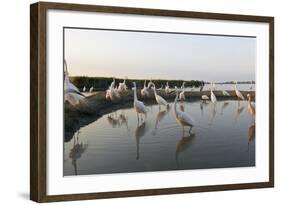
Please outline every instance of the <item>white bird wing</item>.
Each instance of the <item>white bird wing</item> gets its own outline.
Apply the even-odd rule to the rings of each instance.
[[[194,121],[191,117],[191,116],[184,112],[178,111],[178,115],[177,116],[181,122],[186,123],[184,124],[189,125],[194,126],[195,125]]]
[[[142,101],[137,100],[133,103],[135,103],[135,105],[139,111],[143,113],[147,113],[148,111],[147,107],[146,107]]]
[[[202,98],[204,100],[209,100],[209,97],[206,95],[202,95],[201,99]]]
[[[157,94],[156,99],[158,103],[158,104],[166,106],[168,105],[167,101],[159,95],[158,96]]]
[[[216,102],[216,97],[214,93],[212,91],[211,94],[211,100],[213,103]]]
[[[244,96],[242,94],[239,90],[235,90],[236,92],[236,94],[240,99],[245,100]]]
[[[227,91],[223,90],[222,93],[223,91],[223,95],[227,96],[231,96],[230,95]]]
[[[179,96],[180,99],[183,100],[185,99],[184,91],[182,91]]]
[[[65,96],[65,100],[69,102],[72,106],[75,106],[80,103],[80,101],[84,99],[83,97],[75,93],[66,93]]]

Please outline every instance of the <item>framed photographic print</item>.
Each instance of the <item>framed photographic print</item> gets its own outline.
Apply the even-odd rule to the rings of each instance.
[[[33,201],[44,202],[183,193],[273,187],[274,183],[274,21],[273,17],[133,8],[39,2],[31,5],[30,33],[31,47],[30,53],[31,71],[31,139],[30,196]]]

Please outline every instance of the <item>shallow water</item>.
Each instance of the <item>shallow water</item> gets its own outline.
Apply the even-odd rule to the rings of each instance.
[[[182,127],[176,123],[172,107],[167,111],[163,106],[159,112],[159,105],[148,106],[150,111],[146,118],[138,122],[136,113],[133,108],[124,109],[105,115],[94,122],[80,129],[74,136],[71,141],[64,143],[64,176],[75,175],[129,172],[160,171],[169,170],[235,167],[255,166],[255,127],[251,118],[247,110],[247,102],[245,101],[238,106],[238,101],[228,100],[230,101],[218,101],[214,110],[212,103],[203,103],[200,101],[178,103],[178,109],[182,108],[192,116],[199,126],[193,128],[190,135],[188,126],[183,132]]]

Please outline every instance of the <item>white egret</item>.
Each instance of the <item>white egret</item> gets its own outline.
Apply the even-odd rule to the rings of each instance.
[[[217,100],[215,95],[213,91],[214,85],[212,82],[210,90],[211,101],[214,105],[217,101]]]
[[[137,114],[138,122],[139,120],[139,114],[143,114],[146,115],[148,111],[148,109],[144,104],[143,102],[138,100],[137,95],[137,89],[136,84],[137,83],[133,82],[134,88],[133,87],[134,95],[134,109],[136,110]]]
[[[150,79],[150,83],[149,81],[147,88],[149,88],[150,89],[153,84],[152,79]]]
[[[119,96],[117,89],[115,87],[115,78],[113,78],[113,81],[106,92],[106,99],[109,99],[113,101],[120,98],[120,94]]]
[[[209,97],[206,95],[202,95],[201,98],[203,101],[209,100]]]
[[[89,90],[90,93],[93,92],[94,87],[92,86]]]
[[[68,73],[66,60],[64,60],[64,65],[65,69],[64,76],[64,97],[65,101],[69,102],[72,106],[75,106],[79,104],[85,97],[79,90],[75,85],[73,85],[69,79]]]
[[[222,94],[225,96],[230,96],[230,95],[226,90],[222,90]]]
[[[146,87],[146,80],[145,80],[143,89],[141,90],[141,94],[144,98],[144,96],[149,96],[148,87]]]
[[[170,89],[169,84],[170,83],[166,82],[165,91],[166,94],[170,93]]]
[[[181,88],[182,91],[185,87],[185,83],[187,82],[183,82]]]
[[[153,87],[152,87],[154,91],[154,93],[155,99],[159,106],[159,110],[160,108],[161,104],[162,105],[166,107],[168,107],[168,103],[167,102],[164,98],[157,94],[156,88],[154,83],[153,82]]]
[[[186,82],[184,82],[181,88],[182,90],[179,95],[179,100],[184,101],[185,101],[185,86],[184,88],[185,83]]]
[[[84,86],[83,88],[83,92],[85,92],[86,91],[86,87]]]
[[[250,94],[247,94],[248,100],[248,111],[252,118],[253,120],[255,117],[255,108],[252,104],[251,102],[251,98]]]
[[[237,81],[235,81],[235,87],[234,85],[236,95],[238,98],[238,100],[242,99],[240,100],[245,100],[244,96],[242,94],[237,88]]]
[[[120,93],[121,94],[126,92],[127,90],[126,82],[127,78],[126,76],[125,79],[124,78],[123,82],[120,82],[117,90],[119,94]]]
[[[178,90],[176,87],[176,97],[174,101],[174,112],[176,120],[176,122],[182,126],[183,128],[183,132],[185,126],[189,126],[190,127],[189,134],[191,131],[193,126],[195,126],[195,122],[194,121],[188,113],[180,111],[177,108],[178,94]]]

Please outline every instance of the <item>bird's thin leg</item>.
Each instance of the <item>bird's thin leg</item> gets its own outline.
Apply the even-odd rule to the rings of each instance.
[[[192,125],[189,130],[189,134],[191,134],[191,131],[193,127]]]

